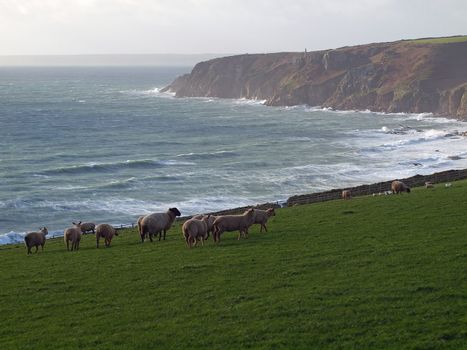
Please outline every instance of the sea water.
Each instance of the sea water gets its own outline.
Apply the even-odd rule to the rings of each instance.
[[[0,68],[0,244],[21,241],[23,232],[47,226],[54,236],[75,221],[90,221],[98,223],[125,224],[134,223],[139,215],[165,210],[175,206],[185,215],[200,213],[272,201],[283,201],[293,195],[467,167],[467,138],[455,133],[467,130],[467,123],[422,114],[389,114],[348,111],[342,112],[304,106],[290,107],[267,107],[261,101],[202,98],[178,98],[159,90],[179,75],[189,72],[190,68],[143,67],[95,68]]]

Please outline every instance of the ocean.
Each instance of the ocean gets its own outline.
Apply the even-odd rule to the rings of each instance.
[[[74,221],[88,221],[118,225],[134,223],[139,215],[165,210],[174,206],[187,215],[267,202],[281,202],[293,195],[467,167],[467,138],[456,133],[467,130],[467,124],[452,119],[436,118],[428,114],[387,114],[364,111],[335,111],[306,106],[286,107],[267,107],[261,101],[202,98],[179,98],[159,91],[177,76],[189,72],[191,67],[23,67],[7,68],[0,68],[0,244],[20,242],[24,233],[47,225],[51,236],[58,235]]]

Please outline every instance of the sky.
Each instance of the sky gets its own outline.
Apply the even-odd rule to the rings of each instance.
[[[376,42],[393,41],[401,39],[467,34],[467,0],[0,0],[0,55],[155,54],[159,53],[192,54],[217,53],[255,53],[266,52],[316,50]]]

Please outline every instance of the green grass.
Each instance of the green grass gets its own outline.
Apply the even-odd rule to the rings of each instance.
[[[0,251],[1,280],[0,297],[0,349],[80,348],[93,349],[244,349],[462,349],[467,347],[467,181],[457,182],[450,189],[439,185],[434,190],[416,189],[410,194],[396,196],[364,197],[282,209],[269,221],[269,232],[260,234],[257,227],[251,230],[249,239],[236,240],[236,233],[223,234],[221,245],[215,247],[211,240],[204,246],[190,250],[185,247],[178,225],[169,232],[168,241],[141,244],[135,231],[127,230],[113,240],[112,248],[96,250],[93,236],[84,236],[80,252],[66,252],[61,239],[48,241],[44,252],[28,256],[23,245],[1,246]]]
[[[411,42],[419,44],[439,44],[454,43],[463,42],[467,41],[467,35],[465,36],[454,36],[450,37],[430,38],[422,39],[408,40]]]

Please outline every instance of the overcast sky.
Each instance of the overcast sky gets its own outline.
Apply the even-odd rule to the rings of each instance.
[[[313,50],[374,42],[392,41],[404,38],[411,38],[467,34],[467,0],[0,0],[0,55],[45,54],[198,53],[244,53]]]

